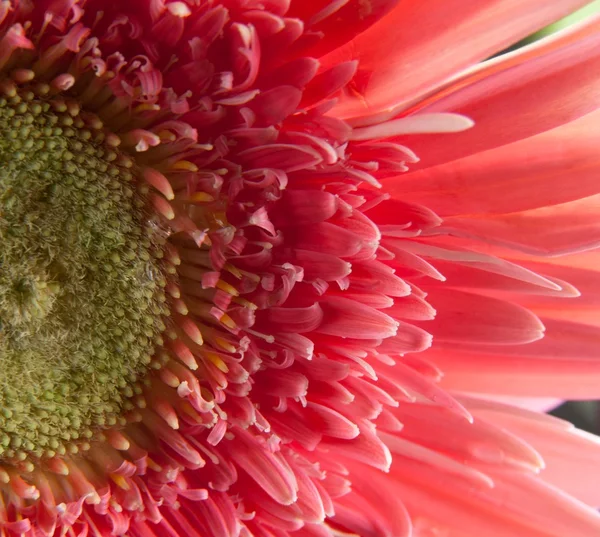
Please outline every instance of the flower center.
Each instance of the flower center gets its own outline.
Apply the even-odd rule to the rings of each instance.
[[[163,288],[166,283],[160,263],[165,238],[159,226],[147,213],[143,187],[139,187],[133,162],[111,145],[111,137],[82,117],[77,105],[37,98],[34,92],[23,90],[0,99],[0,458],[20,462],[29,457],[49,457],[85,449],[97,429],[125,422],[123,414],[131,404],[128,399],[142,392],[138,380],[150,363],[155,345],[161,343],[160,334],[165,328],[162,318],[168,314]]]

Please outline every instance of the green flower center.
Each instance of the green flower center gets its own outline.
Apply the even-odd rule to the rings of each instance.
[[[37,99],[32,92],[25,91],[0,101],[0,459],[17,461],[77,452],[100,428],[126,423],[122,413],[132,406],[128,399],[142,392],[138,381],[149,365],[156,345],[161,343],[160,334],[165,328],[162,320],[168,313],[163,290],[165,280],[159,259],[165,238],[157,222],[150,217],[131,160],[106,143],[103,131],[87,127],[77,108]]]

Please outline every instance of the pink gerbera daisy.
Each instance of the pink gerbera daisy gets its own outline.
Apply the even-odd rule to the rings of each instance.
[[[521,50],[486,61],[492,54],[588,3],[571,0],[0,0],[0,536],[55,537],[342,537],[590,537],[599,533],[599,442],[559,420],[509,403],[514,398],[592,398],[600,394],[600,275],[600,156],[600,18],[594,18]]]

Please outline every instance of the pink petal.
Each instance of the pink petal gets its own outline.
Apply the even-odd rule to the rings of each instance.
[[[391,308],[386,308],[385,312],[393,317],[397,319],[430,320],[435,318],[436,312],[434,308],[424,299],[413,294],[405,297],[399,297],[394,300],[394,304]]]
[[[351,272],[351,264],[342,260],[338,257],[325,253],[296,249],[288,259],[302,267],[304,271],[304,281],[311,281],[317,279],[321,279],[325,281],[333,282],[345,277]]]
[[[263,330],[270,334],[278,332],[304,333],[313,331],[322,325],[323,315],[322,309],[317,303],[305,308],[272,307],[257,313],[256,326],[259,330]]]
[[[425,327],[433,336],[435,342],[456,342],[476,346],[480,344],[495,345],[505,345],[529,343],[538,340],[543,336],[544,326],[533,313],[515,304],[497,299],[450,289],[434,289],[428,297],[428,300],[438,313],[435,319],[427,322]]]
[[[600,200],[600,193],[593,196],[551,207],[498,215],[477,215],[449,217],[436,231],[458,237],[473,238],[512,249],[539,255],[562,255],[591,249],[600,244],[600,222],[597,217]]]
[[[238,154],[239,163],[250,168],[276,168],[288,172],[312,167],[321,162],[322,158],[317,152],[307,147],[299,147],[294,145],[282,144],[272,144],[263,146],[255,147],[243,151]]]
[[[350,534],[365,537],[412,537],[413,533],[413,523],[400,498],[394,493],[388,476],[382,474],[362,465],[354,465],[353,472],[356,478],[353,482],[353,491],[336,502],[336,511],[333,519],[334,525],[341,525],[346,531],[344,535]]]
[[[303,19],[310,31],[322,33],[321,37],[309,50],[312,55],[319,56],[347,42],[382,18],[398,4],[400,0],[371,0],[366,4],[360,0],[312,0],[303,2],[293,2],[289,14],[287,15]]]
[[[317,190],[285,190],[280,201],[275,208],[276,211],[271,220],[277,225],[297,226],[315,223],[324,221],[332,217],[338,209],[338,201],[337,197],[330,193]]]
[[[519,350],[527,351],[527,346],[515,347],[512,355],[500,355],[488,352],[489,348],[484,347],[467,352],[463,349],[454,350],[450,349],[428,350],[424,357],[436,364],[445,372],[441,384],[446,389],[483,394],[494,394],[512,396],[543,397],[558,397],[564,399],[596,399],[599,393],[600,361],[587,359],[579,360],[569,357],[548,359],[532,359],[528,356],[519,356]]]
[[[538,419],[535,413],[526,411],[516,414],[509,412],[504,405],[491,403],[478,409],[476,401],[470,400],[465,403],[472,409],[474,414],[490,420],[524,439],[538,450],[547,464],[541,475],[544,480],[564,490],[590,505],[600,505],[600,489],[598,489],[600,461],[599,441],[596,437],[575,429],[565,421],[564,427],[551,427]]]
[[[419,96],[431,91],[451,75],[481,60],[584,5],[587,0],[572,0],[558,1],[533,0],[525,3],[518,0],[479,0],[466,3],[461,0],[422,0],[418,2],[400,2],[391,13],[346,45],[321,59],[323,65],[329,66],[344,61],[356,59],[360,61],[359,70],[354,80],[355,91],[345,97],[334,111],[340,117],[354,117],[381,111],[403,103],[409,103]]]
[[[318,333],[343,337],[349,337],[363,339],[370,339],[385,338],[395,335],[398,329],[398,323],[386,314],[355,301],[339,297],[328,297],[320,303],[323,312],[323,321],[317,330]]]
[[[412,459],[426,464],[438,468],[440,472],[455,474],[466,480],[471,481],[475,487],[493,487],[493,481],[486,475],[444,454],[405,439],[400,436],[396,436],[386,433],[379,433],[381,437],[389,448],[394,457],[398,457]]]
[[[340,257],[350,257],[358,253],[363,245],[363,241],[359,235],[354,232],[328,222],[323,222],[314,225],[308,226],[299,231],[293,236],[289,231],[287,237],[290,244],[299,249],[317,251]]]
[[[307,84],[303,93],[300,108],[308,108],[314,106],[320,102],[333,95],[347,84],[355,74],[358,64],[355,60],[336,65],[325,71],[319,74]]]
[[[401,322],[397,333],[394,337],[386,338],[377,349],[379,353],[384,354],[397,355],[412,352],[420,352],[430,347],[432,343],[432,336],[423,329],[405,322]]]
[[[523,290],[535,293],[554,292],[562,292],[562,287],[554,281],[522,266],[492,255],[457,247],[447,248],[445,237],[435,240],[430,240],[426,242],[408,241],[395,241],[394,245],[398,247],[391,250],[395,253],[401,248],[415,254],[431,260],[445,277],[444,283],[426,282],[424,289],[431,285],[443,287],[449,286],[458,287],[512,290]]]
[[[412,168],[425,168],[460,158],[529,137],[574,120],[598,108],[600,103],[600,34],[595,34],[576,42],[516,64],[507,59],[506,69],[489,69],[495,71],[484,77],[480,74],[459,83],[445,92],[444,96],[420,109],[418,113],[452,112],[464,115],[475,121],[475,127],[460,133],[452,134],[452,143],[441,143],[430,136],[411,136],[410,146],[422,160]]]
[[[472,417],[466,409],[449,394],[435,383],[428,379],[412,368],[399,361],[390,369],[381,371],[381,375],[385,378],[390,379],[402,389],[407,391],[412,394],[417,394],[437,405],[444,408],[469,422],[472,422]]]
[[[361,430],[361,434],[352,440],[332,439],[325,439],[321,445],[323,449],[342,458],[351,460],[361,462],[385,472],[389,470],[392,460],[390,452],[386,445],[377,436],[374,432],[367,430]]]
[[[405,425],[401,433],[403,438],[443,453],[463,461],[472,463],[479,462],[505,469],[513,468],[531,471],[536,471],[543,467],[543,461],[538,453],[529,445],[518,437],[497,426],[491,420],[475,419],[471,424],[457,413],[449,413],[446,408],[420,403],[404,404],[391,412]]]
[[[426,206],[441,216],[509,213],[563,203],[598,193],[600,188],[597,178],[600,167],[600,157],[597,150],[600,139],[600,113],[596,111],[574,121],[538,135],[422,171],[411,173],[400,178],[382,180],[385,189],[392,195],[401,195],[406,199]],[[577,173],[577,181],[568,180]]]
[[[303,375],[294,371],[286,370],[278,370],[268,369],[256,375],[256,381],[258,389],[263,393],[279,397],[288,397],[293,398],[307,395],[308,379]]]
[[[381,262],[377,261],[368,261],[366,262],[353,264],[350,275],[350,279],[352,290],[357,291],[376,292],[391,297],[401,297],[408,296],[411,292],[410,286],[400,278],[394,274],[393,269]]]
[[[453,537],[543,537],[589,537],[600,531],[600,522],[594,510],[550,487],[537,477],[514,472],[487,472],[494,482],[494,488],[475,490],[464,481],[439,472],[432,472],[426,467],[417,467],[413,464],[400,464],[392,470],[397,478],[392,490],[403,498],[404,503],[415,523],[416,530],[422,534],[444,534]]]
[[[257,126],[267,126],[276,125],[294,112],[298,106],[302,97],[302,92],[293,86],[287,86],[281,85],[264,92],[258,95],[249,106],[256,115]]]
[[[248,473],[265,492],[272,498],[283,505],[288,505],[296,501],[298,486],[295,475],[288,466],[284,464],[279,454],[271,453],[264,445],[260,443],[246,431],[240,428],[234,428],[235,438],[231,441],[225,441],[219,445],[228,451],[235,461],[235,463]]]
[[[345,439],[349,440],[355,438],[359,435],[359,430],[356,424],[352,423],[349,419],[334,410],[320,404],[309,402],[307,407],[304,412],[312,425],[312,427],[318,430],[321,434],[336,438]]]

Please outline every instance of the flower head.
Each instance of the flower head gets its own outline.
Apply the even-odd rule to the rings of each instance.
[[[598,18],[514,54],[477,62],[587,2],[438,1],[144,0],[0,0],[0,534],[41,537],[90,535],[255,537],[411,536],[589,536],[600,529],[594,475],[581,475],[582,466],[600,462],[597,441],[552,418],[502,402],[501,397],[591,397],[598,394],[598,166],[596,137],[600,99]]]

